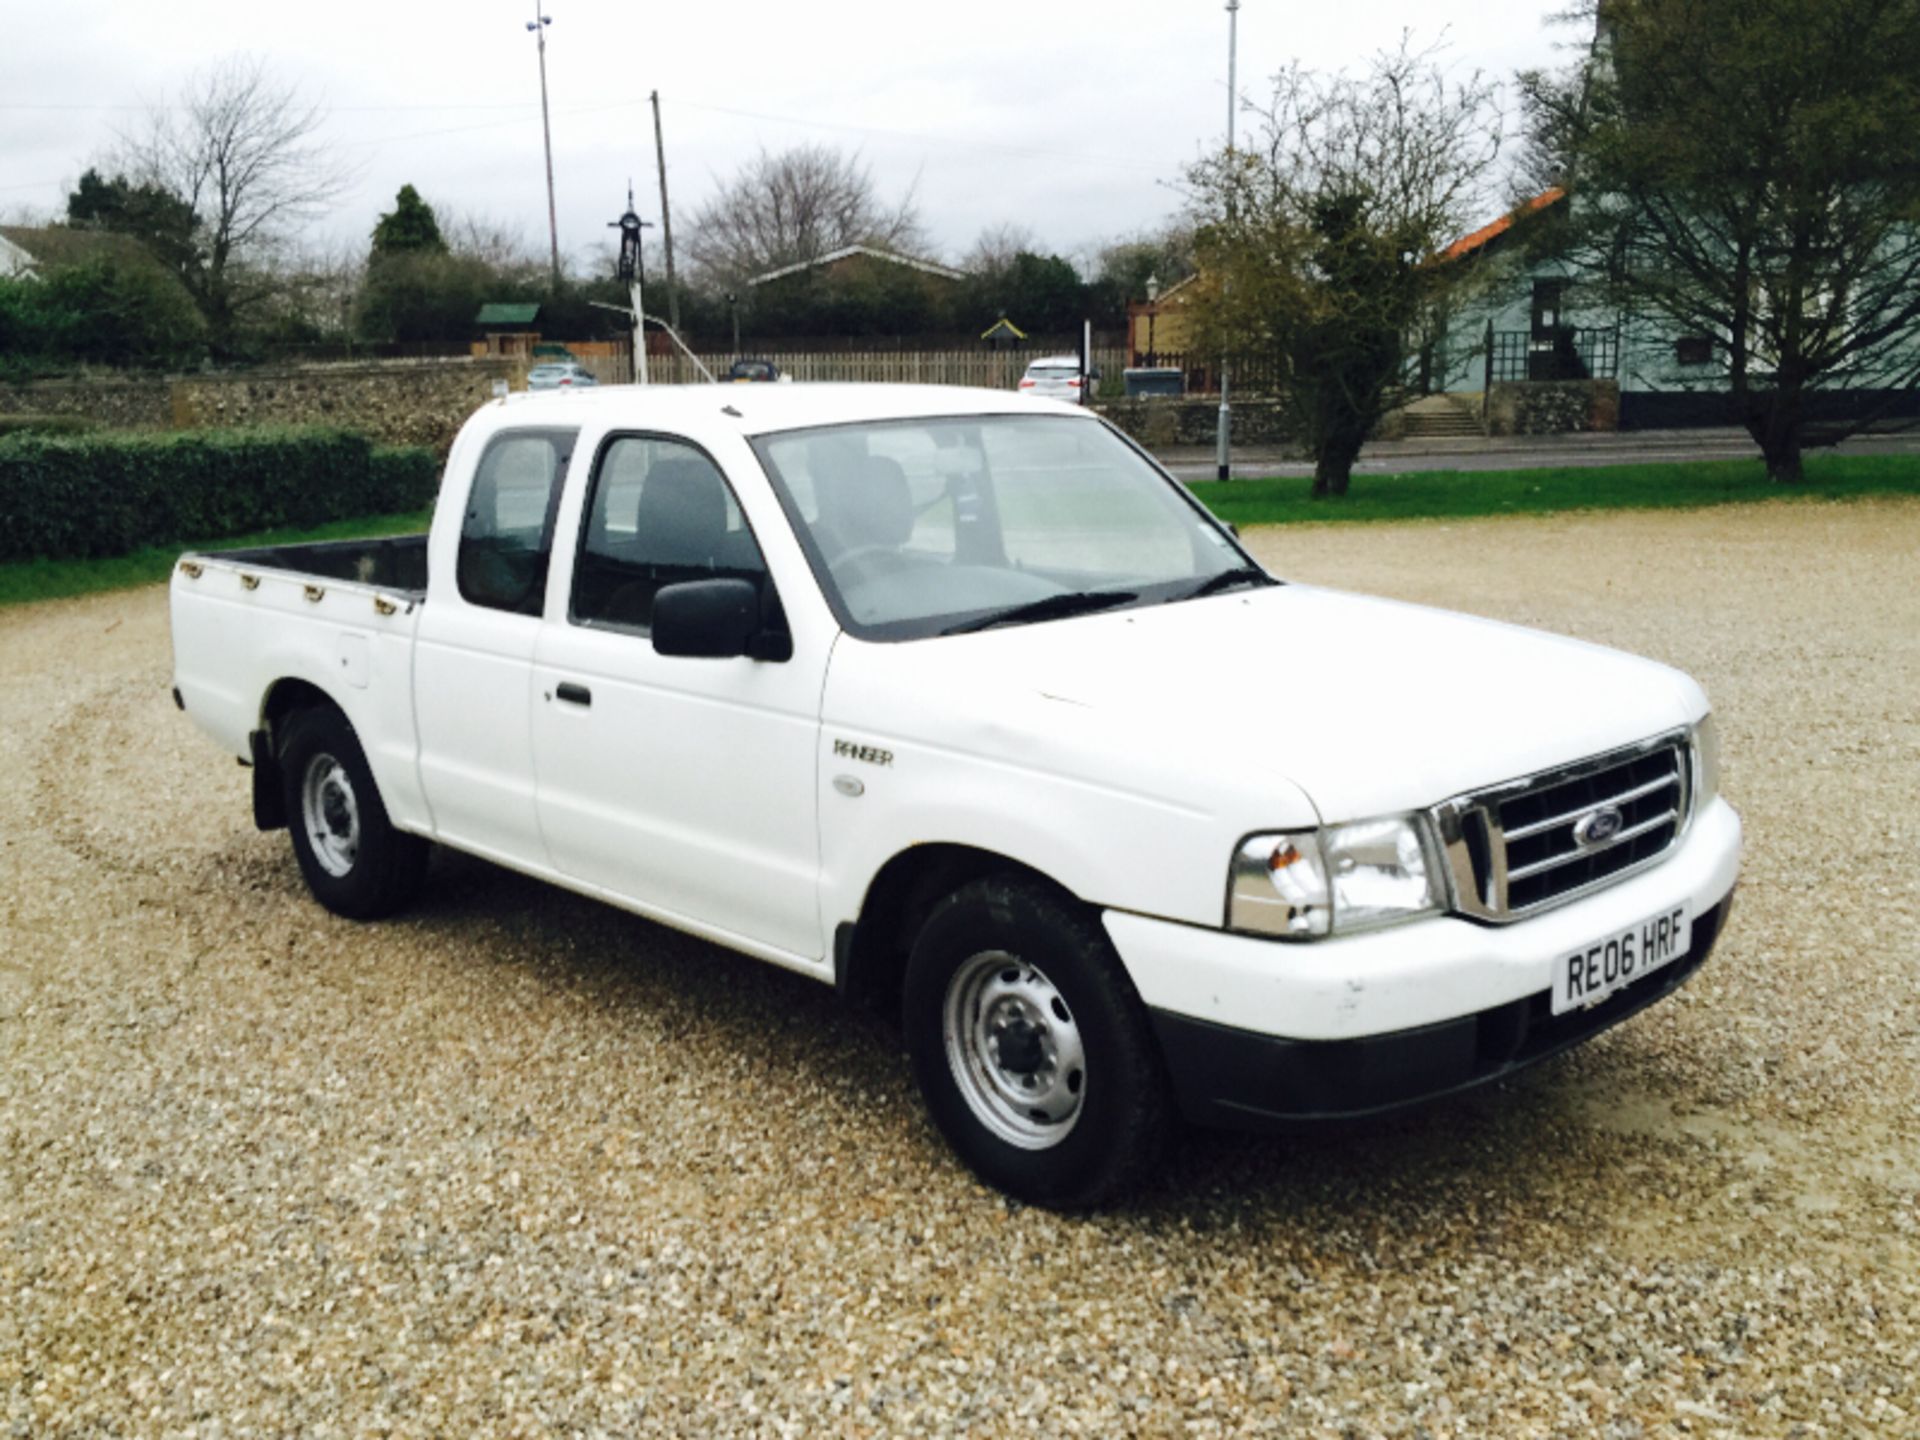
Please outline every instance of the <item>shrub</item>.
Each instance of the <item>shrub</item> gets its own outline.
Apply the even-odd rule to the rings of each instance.
[[[438,465],[430,451],[374,447],[364,436],[326,428],[171,433],[21,434],[0,437],[0,559],[104,557],[150,546],[417,509],[432,498]]]
[[[179,281],[154,264],[103,259],[55,268],[43,279],[0,279],[0,352],[12,358],[14,369],[46,369],[76,362],[132,367],[179,368],[199,362],[206,350],[206,322]]]

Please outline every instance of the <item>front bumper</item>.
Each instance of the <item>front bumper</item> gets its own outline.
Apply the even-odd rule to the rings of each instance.
[[[1298,1041],[1259,1034],[1159,1011],[1150,1012],[1185,1115],[1196,1123],[1242,1129],[1282,1128],[1368,1116],[1431,1100],[1498,1080],[1591,1038],[1678,989],[1704,964],[1723,926],[1732,901],[1731,895],[1692,921],[1692,941],[1687,955],[1589,1009],[1552,1016],[1547,992],[1438,1024],[1352,1040]]]
[[[1724,923],[1738,869],[1742,827],[1731,807],[1717,799],[1697,815],[1678,848],[1659,865],[1593,895],[1526,921],[1495,928],[1448,916],[1324,942],[1289,944],[1107,911],[1110,935],[1151,1014],[1184,1109],[1196,1121],[1242,1126],[1359,1116],[1485,1083],[1579,1043],[1676,989],[1704,962]],[[1548,996],[1553,959],[1684,901],[1695,917],[1688,955],[1591,1009],[1552,1017]]]

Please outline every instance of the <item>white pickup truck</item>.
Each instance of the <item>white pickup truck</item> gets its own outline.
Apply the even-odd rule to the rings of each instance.
[[[1261,1128],[1356,1117],[1489,1082],[1580,1042],[1676,989],[1706,958],[1726,917],[1742,847],[1740,820],[1718,793],[1715,733],[1701,687],[1669,667],[1570,639],[1271,578],[1206,510],[1116,430],[1078,407],[991,392],[884,385],[601,390],[508,398],[480,409],[454,443],[430,534],[401,540],[187,554],[171,581],[176,700],[224,749],[253,766],[255,823],[290,828],[297,862],[321,904],[356,919],[390,914],[419,891],[432,843],[453,846],[899,1008],[925,1102],[958,1153],[992,1184],[1039,1203],[1083,1207],[1115,1194],[1153,1165],[1176,1118]]]

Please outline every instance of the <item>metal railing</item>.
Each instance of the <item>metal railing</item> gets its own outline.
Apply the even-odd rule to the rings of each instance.
[[[1582,328],[1564,327],[1540,336],[1530,331],[1489,331],[1486,375],[1490,383],[1539,381],[1562,381],[1618,378],[1620,335],[1617,328]]]

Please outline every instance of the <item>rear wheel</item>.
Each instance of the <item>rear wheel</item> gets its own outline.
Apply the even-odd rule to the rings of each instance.
[[[324,907],[349,919],[374,919],[394,913],[414,899],[425,876],[429,843],[392,826],[355,733],[343,714],[329,706],[300,711],[287,723],[278,753],[285,805],[295,855],[310,891]]]
[[[1170,1092],[1145,1011],[1096,917],[1069,897],[1021,877],[975,881],[940,903],[926,921],[910,955],[904,992],[905,1026],[916,1077],[934,1120],[957,1152],[984,1180],[1025,1201],[1062,1208],[1087,1208],[1116,1196],[1146,1176],[1162,1153],[1174,1120]]]

